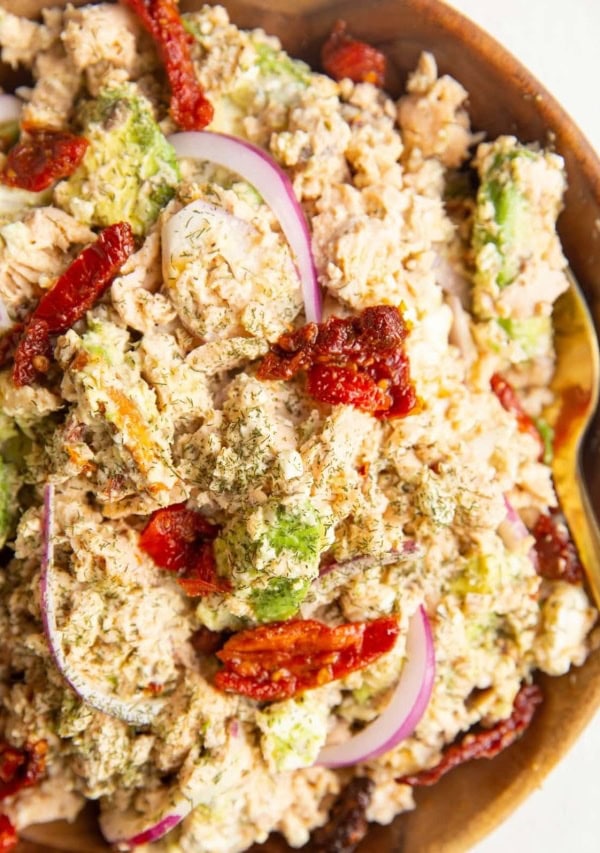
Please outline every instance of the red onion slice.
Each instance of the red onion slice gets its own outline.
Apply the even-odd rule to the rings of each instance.
[[[321,322],[321,297],[311,247],[311,236],[304,213],[295,195],[290,179],[277,163],[264,151],[248,142],[228,135],[206,131],[198,132],[191,131],[174,134],[168,137],[178,156],[210,161],[235,173],[254,186],[273,211],[294,254],[302,288],[307,322]]]
[[[504,500],[507,512],[506,517],[506,521],[510,527],[514,541],[521,541],[530,535],[526,526],[517,512],[509,501],[505,495]]]
[[[430,623],[422,605],[411,618],[407,638],[407,659],[390,702],[382,714],[359,733],[343,743],[323,747],[315,763],[331,768],[338,768],[365,762],[377,758],[390,750],[412,734],[428,705],[432,692],[435,670],[434,646]]]
[[[203,747],[199,746],[189,753],[175,780],[159,789],[147,792],[143,812],[132,807],[123,810],[108,808],[105,802],[99,820],[102,835],[115,849],[126,851],[136,846],[157,841],[187,817],[193,809],[202,804],[207,805],[215,796],[215,785],[219,784],[207,775],[202,755]],[[244,754],[239,725],[234,733],[233,719],[228,727],[228,737],[220,757],[220,764],[228,769],[233,780],[240,777],[235,768],[240,756]]]
[[[128,851],[137,846],[144,844],[149,844],[158,840],[168,833],[184,819],[192,811],[192,802],[182,797],[178,804],[171,803],[168,807],[170,811],[150,826],[125,839],[121,830],[130,821],[137,822],[145,820],[139,815],[134,818],[113,812],[108,812],[101,815],[99,820],[102,833],[104,837],[117,851]]]
[[[40,581],[42,619],[44,630],[52,656],[56,666],[74,692],[88,705],[106,714],[117,718],[131,725],[146,726],[150,724],[164,704],[164,700],[158,699],[135,701],[126,701],[107,693],[101,688],[86,677],[75,671],[68,661],[62,646],[61,633],[56,620],[56,600],[53,579],[54,543],[54,485],[47,484],[44,491],[44,507],[42,529],[42,544],[43,548]]]
[[[175,814],[171,814],[166,816],[157,824],[140,833],[129,840],[128,844],[133,847],[148,843],[151,843],[159,839],[181,822],[185,815]]]
[[[526,539],[531,536],[530,532],[516,510],[505,496],[504,500],[507,512],[506,518],[500,526],[498,532],[506,548],[510,551],[519,551],[521,543]],[[528,556],[537,572],[538,564],[538,559],[535,547],[531,547],[528,553]]]

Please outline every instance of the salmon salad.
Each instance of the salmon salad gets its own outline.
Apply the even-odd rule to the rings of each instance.
[[[471,128],[467,91],[424,50],[399,97],[386,92],[386,57],[338,21],[324,45],[318,69],[288,55],[271,34],[238,28],[218,4],[183,13],[175,0],[125,0],[46,9],[36,22],[0,9],[0,58],[22,76],[15,89],[0,95],[0,546],[0,848],[11,851],[28,827],[94,810],[108,849],[172,853],[239,853],[278,833],[289,847],[351,853],[373,823],[386,824],[414,806],[414,792],[466,761],[492,757],[522,735],[544,698],[535,674],[561,675],[586,661],[596,614],[553,484],[554,303],[570,288],[566,262],[556,230],[567,179],[559,154],[508,135],[493,139]]]

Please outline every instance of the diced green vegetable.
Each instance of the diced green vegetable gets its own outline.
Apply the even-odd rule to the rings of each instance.
[[[18,486],[18,482],[15,469],[13,465],[7,464],[4,460],[0,458],[0,547],[3,547],[12,534],[16,517],[16,494]]]
[[[248,134],[244,119],[249,116],[257,117],[260,113],[262,124],[266,123],[270,130],[283,130],[287,126],[289,111],[298,101],[301,94],[311,82],[311,70],[306,63],[292,58],[272,41],[266,40],[263,32],[256,31],[244,34],[238,43],[239,53],[235,65],[223,73],[214,89],[207,93],[214,108],[214,115],[209,129],[244,137]],[[223,33],[216,34],[211,26],[207,27],[202,11],[183,15],[184,26],[204,51],[214,50],[224,37]]]
[[[311,72],[309,66],[300,60],[293,59],[283,51],[275,48],[264,42],[257,42],[255,45],[258,57],[257,66],[264,77],[272,76],[277,77],[287,77],[305,87],[309,85]]]
[[[7,151],[18,140],[20,129],[18,120],[9,120],[7,121],[0,122],[0,149]]]
[[[9,187],[0,183],[0,224],[8,223],[21,218],[26,211],[36,207],[41,207],[47,205],[51,202],[52,194],[52,190],[45,190],[41,192],[33,192],[15,187]]]
[[[253,511],[247,516],[241,517],[216,540],[215,551],[219,567],[224,574],[230,574],[232,570],[238,573],[252,572],[284,555],[294,563],[312,569],[317,566],[324,535],[324,527],[320,516],[308,501],[301,505],[289,508],[282,505],[270,504]]]
[[[268,581],[266,587],[252,591],[251,600],[256,617],[259,622],[269,622],[289,619],[297,612],[308,591],[309,581],[301,579],[275,578]]]
[[[550,316],[534,316],[522,319],[498,318],[497,322],[506,333],[510,339],[519,344],[526,358],[534,358],[546,354],[550,350],[552,339],[552,321]]]
[[[475,258],[475,288],[491,294],[495,288],[504,288],[516,278],[524,261],[531,253],[531,238],[535,213],[530,206],[531,189],[523,178],[522,165],[527,161],[544,160],[544,151],[537,151],[521,144],[511,137],[501,137],[488,147],[486,155],[479,161],[479,173],[480,183],[477,195],[472,241]],[[477,314],[477,298],[474,306]]]
[[[554,454],[554,442],[555,432],[551,425],[542,417],[535,418],[535,425],[542,439],[544,450],[542,460],[546,465],[552,465]]]
[[[4,445],[5,442],[16,437],[19,433],[18,429],[13,419],[7,415],[4,411],[0,410],[0,445]]]
[[[90,313],[87,318],[88,327],[81,339],[81,345],[87,353],[111,366],[115,366],[124,361],[127,348],[129,344],[129,339],[126,330],[113,324],[104,322],[95,318]]]
[[[329,706],[311,691],[303,696],[272,704],[256,714],[256,721],[261,733],[261,749],[265,759],[272,769],[279,772],[292,770],[313,765],[327,737],[327,722],[329,714]]]
[[[94,101],[87,103],[80,113],[85,135],[90,144],[81,165],[69,179],[60,183],[55,190],[55,202],[87,225],[104,226],[123,220],[128,221],[136,234],[144,234],[156,219],[160,211],[172,197],[180,177],[178,162],[174,149],[166,140],[155,120],[151,104],[131,83],[115,88],[107,89]]]
[[[323,525],[319,516],[311,505],[307,503],[303,506],[290,511],[283,507],[278,508],[275,524],[267,530],[266,536],[278,556],[285,551],[291,552],[300,561],[311,563],[318,557],[320,547],[323,537]]]
[[[493,555],[478,555],[468,560],[461,573],[452,581],[451,588],[453,592],[460,595],[475,594],[486,595],[495,593],[509,582],[511,578],[518,574],[518,566],[513,555],[507,554],[503,558]]]
[[[325,546],[325,527],[319,514],[309,502],[287,507],[273,501],[244,514],[224,530],[215,541],[214,550],[219,573],[231,578],[235,588],[234,597],[246,600],[256,621],[264,622],[289,618],[296,613],[318,573],[320,553]]]
[[[493,273],[497,285],[501,288],[511,283],[518,274],[522,260],[521,244],[523,236],[529,231],[530,210],[527,200],[517,183],[512,179],[510,172],[506,175],[499,174],[495,178],[493,168],[480,186],[477,196],[477,205],[481,218],[476,218],[473,235],[473,244],[476,254],[488,244],[494,244],[497,254],[497,260]],[[487,276],[487,272],[479,269],[476,274]],[[492,218],[487,215],[491,205],[493,213]]]
[[[493,142],[480,145],[475,160],[480,183],[476,199],[472,235],[474,271],[471,306],[475,321],[473,335],[481,350],[493,350],[508,365],[543,358],[552,353],[552,330],[551,309],[553,302],[568,286],[555,225],[561,207],[565,181],[563,160],[554,153],[522,144],[513,136],[501,136]]]

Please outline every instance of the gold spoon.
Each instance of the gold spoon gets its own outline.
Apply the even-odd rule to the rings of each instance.
[[[554,312],[555,342],[557,354],[557,368],[552,384],[556,397],[556,402],[547,415],[555,430],[553,470],[555,486],[560,503],[579,553],[596,606],[600,609],[600,523],[592,505],[582,464],[582,449],[587,430],[598,404],[600,380],[600,353],[598,339],[588,307],[573,274],[569,273],[571,287],[556,303]]]

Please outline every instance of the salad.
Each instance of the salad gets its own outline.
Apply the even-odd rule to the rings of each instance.
[[[397,101],[386,93],[386,58],[337,23],[322,49],[322,73],[287,55],[275,37],[237,28],[219,5],[181,15],[176,0],[127,0],[46,10],[37,23],[0,9],[2,60],[31,73],[30,83],[0,97],[0,451],[0,631],[0,849],[11,850],[27,825],[58,819],[73,820],[89,800],[99,803],[99,829],[112,847],[183,853],[235,853],[280,832],[290,846],[351,853],[374,821],[384,825],[414,806],[413,788],[434,783],[459,763],[494,756],[524,733],[543,698],[534,673],[562,674],[585,660],[596,614],[552,484],[553,432],[543,415],[552,403],[553,304],[570,286],[556,227],[566,183],[559,155],[509,136],[487,139],[470,128],[467,92],[424,52]]]

